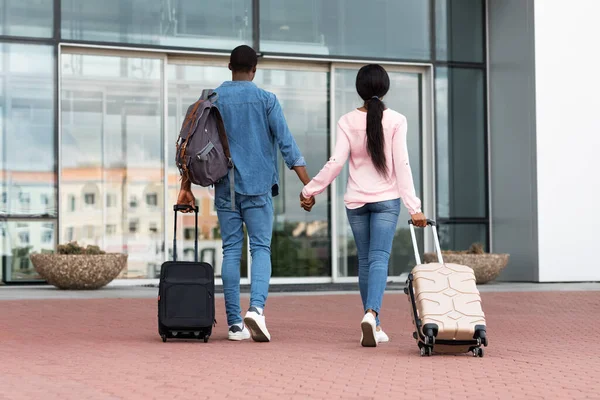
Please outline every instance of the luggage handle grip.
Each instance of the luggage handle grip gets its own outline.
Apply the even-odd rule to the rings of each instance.
[[[443,264],[443,259],[439,242],[437,231],[437,226],[436,221],[428,219],[426,224],[431,227],[433,231],[434,241],[437,256],[438,260],[438,263]],[[410,230],[412,242],[416,263],[416,265],[421,265],[421,261],[417,242],[416,237],[414,225],[412,219],[408,221]]]
[[[191,205],[177,204],[173,206],[173,209],[175,212],[180,211],[193,211],[197,213],[198,212],[198,208]]]
[[[175,213],[174,218],[174,226],[173,249],[173,261],[177,261],[177,246],[176,242],[177,232],[177,211],[194,211],[195,215],[195,226],[194,249],[195,249],[194,258],[195,262],[198,262],[198,219],[199,207],[185,204],[176,204],[172,207]]]
[[[429,219],[427,219],[427,225],[430,226],[436,226],[436,221]],[[414,223],[412,219],[411,219],[409,221],[408,219],[408,223],[411,225],[414,225]]]

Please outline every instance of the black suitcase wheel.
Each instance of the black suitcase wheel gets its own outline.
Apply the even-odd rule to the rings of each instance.
[[[422,357],[427,356],[431,356],[432,354],[432,348],[428,346],[424,346],[420,348],[420,354]]]
[[[482,348],[476,348],[472,350],[473,356],[474,357],[484,357],[484,349]]]
[[[209,336],[207,335],[205,335],[203,339],[205,344],[206,343],[207,343],[209,339]]]
[[[160,335],[163,342],[163,343],[167,342],[167,338],[166,334],[162,334]]]

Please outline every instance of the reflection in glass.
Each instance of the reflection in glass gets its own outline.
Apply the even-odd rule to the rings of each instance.
[[[260,5],[260,23],[261,51],[303,54],[332,55],[410,59],[421,60],[430,58],[429,29],[429,1],[417,0],[382,0],[367,2],[355,0],[261,0]]]
[[[408,147],[411,167],[417,195],[422,198],[421,181],[421,130],[420,109],[421,97],[420,93],[421,77],[418,73],[395,72],[388,71],[390,78],[390,89],[384,100],[386,106],[405,115],[408,121]],[[343,199],[348,177],[348,166],[346,165],[340,175],[336,180],[338,219],[337,226],[339,257],[338,267],[340,276],[358,276],[358,262],[355,243],[347,218]],[[390,259],[389,270],[389,275],[396,276],[408,271],[415,264],[409,230],[406,222],[410,217],[405,207],[401,204],[401,211]],[[356,92],[355,83],[358,69],[335,69],[335,103],[336,121],[344,114],[362,106],[362,101]],[[419,248],[423,249],[422,230],[417,230]]]
[[[286,169],[279,155],[280,169],[280,195],[274,198],[275,218],[272,246],[272,276],[300,277],[309,276],[330,276],[330,253],[328,215],[328,198],[326,194],[321,195],[311,213],[307,213],[299,207],[299,196],[302,186],[295,173]],[[309,173],[314,176],[326,161],[327,137],[328,72],[261,69],[260,65],[254,82],[260,87],[273,92],[277,95],[286,116],[290,129],[307,161]],[[226,67],[169,65],[169,143],[174,143],[188,106],[200,96],[203,89],[218,87],[223,81],[231,79],[231,73]],[[207,261],[215,260],[215,275],[220,276],[222,257],[221,240],[217,217],[213,204],[213,190],[194,186],[194,192],[202,210],[200,242],[200,249],[206,249],[205,256]],[[179,185],[179,173],[174,165],[175,149],[173,145],[169,150],[169,193],[174,203]],[[186,216],[178,221],[178,236],[183,240],[185,233],[180,233],[180,226],[184,226],[190,238],[185,245],[193,247],[193,221],[193,217]],[[247,276],[246,251],[243,251],[242,276]],[[167,231],[172,234],[171,221]]]
[[[2,135],[0,141],[0,215],[45,215],[56,216],[55,198],[56,194],[54,117],[54,80],[53,76],[54,62],[52,46],[12,44],[0,44],[1,63],[0,68],[1,92],[0,112]]]
[[[437,195],[437,215],[442,218],[463,217],[486,217],[485,159],[486,155],[485,142],[484,76],[481,69],[437,68],[435,81],[437,130],[436,135]]]
[[[309,214],[299,207],[299,195],[303,187],[296,174],[285,167],[281,155],[279,155],[280,195],[274,198],[275,216],[272,249],[272,277],[283,277],[331,276],[330,256],[331,252],[328,217],[329,195],[328,190],[318,196],[316,204]],[[309,176],[315,176],[328,159],[328,107],[329,101],[328,82],[329,72],[292,70],[264,70],[258,71],[255,81],[258,86],[276,94],[281,104],[289,127],[306,161]]]
[[[109,252],[123,252],[129,254],[128,268],[124,275],[128,277],[154,276],[154,268],[164,261],[163,228],[162,224],[163,184],[161,73],[161,60],[157,59],[69,54],[63,54],[61,62],[62,84],[61,98],[62,112],[61,206],[62,230],[59,238],[60,242],[76,240],[84,244],[94,244]],[[147,197],[156,198],[156,205],[144,202]]]
[[[435,4],[436,8],[436,56],[438,60],[461,62],[484,62],[484,52],[483,47],[484,31],[483,0],[436,0]]]
[[[487,235],[487,226],[484,224],[440,224],[438,228],[438,232],[440,240],[440,245],[443,250],[467,250],[473,243],[480,243],[484,245],[484,249],[488,250]]]
[[[3,271],[2,278],[7,282],[41,280],[30,261],[29,255],[35,252],[53,252],[55,243],[55,231],[56,225],[54,220],[43,221],[13,220],[7,221],[0,221],[0,248],[1,264],[0,266]]]
[[[127,43],[196,48],[217,49],[232,49],[241,44],[252,45],[252,0],[221,0],[217,1],[195,0],[150,1],[144,0],[116,0],[110,2],[110,6],[97,0],[61,0],[62,21],[62,38],[71,40]]]
[[[0,35],[31,37],[39,37],[44,38],[51,37],[53,32],[53,0],[0,0]]]

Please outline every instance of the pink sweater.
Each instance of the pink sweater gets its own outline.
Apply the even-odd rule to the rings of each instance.
[[[367,203],[377,202],[401,198],[410,215],[421,212],[421,201],[416,195],[409,160],[407,145],[407,120],[404,115],[389,109],[385,109],[382,120],[385,142],[384,146],[389,175],[385,178],[376,170],[367,151],[366,122],[366,113],[357,109],[339,118],[337,129],[337,142],[332,156],[319,173],[301,190],[304,197],[312,197],[324,191],[340,173],[350,155],[349,176],[344,200],[347,207],[353,209],[361,207]]]

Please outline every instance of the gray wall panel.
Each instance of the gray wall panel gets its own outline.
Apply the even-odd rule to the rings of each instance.
[[[506,252],[511,254],[510,263],[501,276],[500,280],[523,281],[538,281],[538,259],[536,183],[535,64],[534,41],[534,0],[488,0],[489,31],[489,92],[490,122],[490,175],[492,211],[492,247],[494,252]]]

